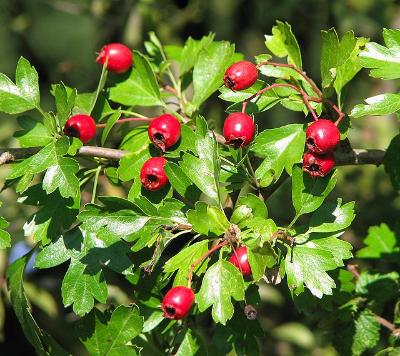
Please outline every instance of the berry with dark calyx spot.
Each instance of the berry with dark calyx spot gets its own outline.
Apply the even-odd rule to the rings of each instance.
[[[70,117],[66,122],[64,128],[64,134],[71,137],[76,137],[80,139],[84,143],[91,141],[95,137],[96,133],[96,123],[92,117],[84,114],[79,114]]]
[[[148,134],[150,139],[154,145],[164,151],[170,147],[177,143],[181,135],[181,126],[179,120],[175,116],[168,114],[164,114],[159,116],[152,120],[148,127]]]
[[[132,65],[133,56],[132,52],[130,48],[120,43],[111,43],[102,47],[102,48],[96,60],[97,64],[103,65],[108,58],[107,65],[107,69],[112,72],[119,73],[123,73],[130,69]]]
[[[242,246],[234,251],[229,259],[229,262],[233,264],[234,266],[238,268],[242,275],[247,276],[251,275],[252,273],[250,265],[248,261],[248,257],[247,248],[246,246]]]
[[[332,121],[325,119],[319,119],[314,122],[307,128],[306,135],[306,144],[309,151],[314,152],[319,154],[323,154],[333,150],[340,141],[340,133],[336,125]]]
[[[169,181],[167,176],[164,170],[164,167],[167,161],[164,157],[152,157],[145,162],[141,169],[140,178],[141,182],[145,189],[152,191],[158,190],[164,187]]]
[[[244,113],[240,112],[236,112],[227,116],[223,128],[223,134],[227,143],[235,147],[235,148],[247,146],[252,140],[254,136],[255,130],[255,126],[253,121],[251,117]]]
[[[194,302],[195,296],[193,290],[187,287],[183,286],[177,286],[172,288],[167,292],[162,301],[162,309],[164,313],[164,317],[176,320],[185,318],[190,310]]]
[[[306,152],[303,157],[303,170],[313,177],[324,177],[334,168],[335,164],[335,158],[333,153],[331,152],[321,155],[311,152]]]
[[[256,66],[252,62],[246,61],[240,61],[233,64],[229,67],[227,69],[224,76],[224,82],[227,87],[233,90],[243,90],[248,88],[253,85],[256,81],[258,77],[258,70]]]

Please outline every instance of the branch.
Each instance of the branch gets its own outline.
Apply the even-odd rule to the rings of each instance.
[[[348,152],[340,152],[335,154],[335,159],[337,167],[338,166],[353,165],[362,165],[371,164],[379,166],[383,163],[384,157],[387,151],[378,149],[354,149]]]
[[[354,149],[348,152],[340,152],[335,155],[337,166],[354,165],[364,165],[369,164],[378,165],[382,164],[386,151],[377,149]],[[84,157],[92,157],[103,158],[118,161],[125,155],[129,154],[131,152],[116,149],[93,146],[82,146],[78,151],[77,156]],[[0,148],[0,165],[8,163],[18,159],[22,159],[27,158],[39,152],[42,147],[32,147],[30,148]],[[216,135],[217,141],[221,143],[225,141],[222,135]]]

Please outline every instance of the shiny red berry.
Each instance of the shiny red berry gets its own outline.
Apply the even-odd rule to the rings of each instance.
[[[183,319],[189,312],[194,302],[195,296],[193,290],[189,288],[182,286],[174,287],[167,292],[162,301],[162,309],[164,313],[164,317],[172,319]]]
[[[312,152],[306,152],[303,157],[303,170],[313,177],[324,177],[334,168],[335,164],[335,158],[333,153],[329,152],[325,154],[320,155]]]
[[[336,125],[332,121],[325,119],[318,119],[309,126],[306,132],[306,144],[309,151],[314,152],[319,154],[323,154],[333,150],[336,146],[340,140],[340,133]]]
[[[82,114],[78,114],[70,117],[65,124],[64,131],[65,135],[78,138],[84,143],[91,141],[95,137],[96,133],[96,124],[93,118],[90,116]]]
[[[159,148],[164,151],[178,142],[181,134],[181,126],[179,120],[175,116],[168,114],[164,114],[153,119],[148,127],[148,134],[151,141]]]
[[[227,87],[233,90],[243,90],[248,88],[254,84],[258,77],[258,70],[256,66],[252,63],[248,61],[240,61],[233,64],[229,67],[227,69],[224,76],[224,82]]]
[[[124,45],[120,43],[111,43],[102,47],[102,48],[96,60],[97,64],[104,65],[108,57],[107,69],[112,72],[118,73],[122,73],[127,71],[132,65],[133,55],[131,49]]]
[[[251,142],[254,136],[255,128],[254,122],[250,116],[244,113],[236,112],[229,115],[225,120],[223,130],[223,134],[227,143],[232,145],[236,148],[246,146]]]
[[[153,191],[158,190],[164,187],[168,182],[168,178],[164,170],[164,167],[167,161],[164,157],[152,157],[145,162],[141,169],[140,175],[140,179],[143,186],[148,190]]]
[[[243,246],[237,249],[236,249],[229,259],[229,262],[233,264],[234,266],[238,268],[242,275],[247,276],[251,275],[252,273],[250,265],[248,261],[248,257],[247,248],[246,246]]]

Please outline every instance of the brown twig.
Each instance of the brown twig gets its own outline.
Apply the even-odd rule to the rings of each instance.
[[[384,158],[386,151],[377,149],[354,149],[348,152],[339,152],[335,154],[336,164],[338,166],[353,165],[364,165],[368,164],[379,165],[383,163]],[[77,157],[92,157],[103,158],[118,161],[125,155],[129,154],[132,152],[115,149],[93,146],[82,146],[77,153]],[[15,160],[27,158],[39,152],[42,147],[32,147],[30,148],[0,148],[0,155],[3,164],[9,163]],[[222,135],[216,135],[217,141],[221,143],[226,142]]]
[[[377,320],[379,324],[380,324],[391,331],[393,335],[397,338],[400,338],[400,328],[397,328],[396,325],[384,318],[375,314],[374,315],[375,319]]]

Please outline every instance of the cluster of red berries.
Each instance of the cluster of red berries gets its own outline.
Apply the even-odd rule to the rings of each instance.
[[[308,127],[306,134],[307,140],[306,142],[308,150],[304,155],[303,160],[303,169],[313,177],[324,177],[333,169],[335,162],[333,151],[340,139],[340,134],[336,125],[328,119],[319,119]],[[254,134],[254,123],[250,116],[242,112],[236,112],[229,115],[225,121],[223,131],[227,143],[236,147],[247,146],[253,138]],[[231,65],[226,71],[224,77],[224,82],[227,87],[234,91],[247,89],[255,83],[258,77],[258,69],[253,63],[246,61],[240,61]]]
[[[153,144],[163,152],[170,147],[177,143],[181,134],[180,122],[173,115],[165,114],[157,117],[151,122],[148,128],[148,135]],[[109,71],[120,74],[125,72],[131,68],[133,61],[133,55],[131,50],[125,45],[118,43],[113,43],[103,46],[96,60],[99,65],[105,65]],[[152,157],[145,162],[141,169],[140,176],[142,185],[148,190],[154,191],[163,188],[169,181],[164,169],[167,160],[163,157]],[[96,135],[96,125],[95,121],[90,115],[79,114],[70,117],[67,121],[64,127],[64,133],[68,136],[78,137],[84,143],[91,141]]]
[[[224,123],[223,132],[226,142],[236,148],[247,146],[253,139],[255,131],[255,127],[253,119],[248,115],[242,112],[234,112],[227,117]],[[224,82],[227,87],[234,91],[247,89],[255,83],[258,77],[258,69],[254,64],[248,61],[241,61],[233,64],[229,67],[227,69],[224,76]]]
[[[96,60],[99,65],[104,65],[106,62],[106,66],[109,71],[117,73],[123,73],[131,68],[133,60],[133,55],[131,49],[124,45],[119,43],[111,43],[102,47],[102,48]],[[65,135],[79,138],[84,143],[91,141],[96,135],[96,125],[95,121],[90,115],[79,114],[70,117],[67,121],[64,127],[64,131]]]
[[[161,307],[164,313],[164,317],[176,320],[182,319],[187,316],[195,300],[195,295],[192,289],[184,286],[177,286],[170,289],[163,298]],[[234,251],[230,257],[229,262],[239,269],[243,276],[248,276],[252,273],[250,265],[248,261],[247,246],[242,246]]]
[[[164,114],[153,119],[148,128],[148,134],[152,143],[163,152],[177,143],[181,135],[181,128],[179,120],[175,116],[168,114]],[[145,162],[141,169],[140,176],[141,182],[145,189],[152,191],[159,190],[168,184],[168,178],[165,172],[164,167],[167,161],[164,157],[152,157]]]
[[[329,173],[335,166],[335,159],[333,151],[339,142],[340,140],[340,133],[336,125],[332,121],[325,119],[318,119],[309,126],[306,132],[306,145],[308,150],[303,157],[303,170],[313,177],[323,177]]]

